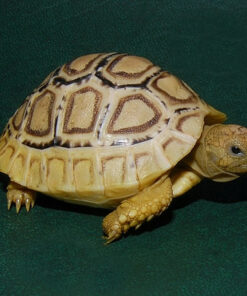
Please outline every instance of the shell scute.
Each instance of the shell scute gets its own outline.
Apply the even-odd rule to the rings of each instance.
[[[166,104],[167,103],[168,103],[172,105],[177,105],[194,104],[198,103],[199,99],[197,95],[182,81],[178,79],[178,78],[167,72],[162,72],[161,74],[150,81],[150,87],[153,91],[163,95]]]
[[[129,96],[121,98],[111,119],[107,129],[108,133],[113,134],[139,133],[145,131],[150,128],[158,122],[161,116],[161,111],[154,106],[146,97],[141,94],[134,94]],[[138,113],[135,111],[138,110]]]
[[[101,55],[102,54],[88,54],[90,55],[83,56],[78,58],[67,64],[63,67],[63,71],[67,74],[71,76],[82,74],[90,73],[92,71],[92,67],[94,63]]]
[[[54,124],[53,122],[54,118],[53,114],[54,110],[55,94],[48,90],[47,89],[44,93],[34,99],[32,103],[30,111],[28,116],[27,121],[25,128],[25,132],[30,135],[33,136],[46,136],[52,133]]]
[[[73,170],[75,186],[77,190],[83,192],[85,189],[85,187],[88,187],[93,185],[94,181],[94,175],[93,164],[91,160],[89,159],[74,159],[73,162]]]
[[[39,191],[42,190],[42,185],[44,188],[44,176],[42,166],[42,159],[39,154],[36,157],[35,153],[32,153],[31,160],[30,158],[29,166],[27,170],[27,178],[26,176],[27,183],[27,187],[34,188]]]
[[[15,145],[7,144],[0,152],[0,171],[5,173],[7,174],[9,173],[9,169],[11,166],[11,162],[12,164],[15,154],[15,153],[17,149]]]
[[[100,93],[92,88],[86,87],[72,94],[69,99],[66,108],[66,110],[63,121],[64,122],[63,127],[63,132],[68,134],[73,133],[88,133],[93,131],[93,130],[98,113],[101,99]]]

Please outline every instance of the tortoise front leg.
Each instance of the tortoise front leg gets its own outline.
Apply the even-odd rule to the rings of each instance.
[[[161,214],[169,205],[171,201],[173,196],[172,191],[172,184],[170,179],[166,176],[156,182],[156,183],[137,194],[124,201],[112,212],[104,218],[103,223],[103,230],[106,235],[106,242],[107,244],[119,238],[122,234],[127,232],[129,228],[134,227],[137,229],[141,226],[144,221],[150,221],[153,217]]]
[[[204,178],[195,172],[189,169],[179,168],[174,168],[170,176],[172,183],[173,195],[174,197],[178,197],[184,194],[189,190],[200,182]]]
[[[7,204],[8,210],[11,208],[12,202],[16,204],[16,211],[18,214],[22,205],[25,205],[27,212],[31,209],[29,208],[34,206],[36,198],[36,192],[11,181],[7,187]]]

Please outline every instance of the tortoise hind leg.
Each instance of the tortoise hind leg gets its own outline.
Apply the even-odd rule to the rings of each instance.
[[[8,210],[11,208],[12,202],[16,204],[16,211],[18,214],[22,205],[26,205],[25,206],[28,213],[30,209],[30,207],[33,208],[36,198],[36,192],[11,181],[7,187],[7,202]]]
[[[106,235],[105,239],[107,244],[119,238],[122,234],[127,232],[131,227],[139,228],[144,221],[150,221],[153,217],[161,214],[169,205],[173,197],[171,180],[166,176],[160,179],[155,183],[151,186],[145,189],[139,193],[122,202],[116,209],[105,217],[103,221],[103,230]]]

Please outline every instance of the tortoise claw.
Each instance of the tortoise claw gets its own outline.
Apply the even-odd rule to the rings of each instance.
[[[32,209],[35,203],[35,192],[31,190],[25,188],[15,183],[11,182],[7,188],[8,192],[7,193],[7,207],[9,211],[13,202],[16,206],[16,212],[19,213],[22,205],[25,205],[27,212],[29,212],[31,207]]]
[[[30,210],[31,202],[30,198],[26,198],[25,203],[26,211],[29,212]]]
[[[7,206],[8,210],[10,210],[12,203],[13,200],[12,199],[7,197]]]
[[[18,198],[15,200],[16,208],[16,213],[18,214],[20,210],[22,203],[22,198]]]
[[[118,233],[119,232],[113,231],[107,236],[103,236],[103,239],[105,239],[105,243],[103,244],[107,245],[116,240],[122,235]]]

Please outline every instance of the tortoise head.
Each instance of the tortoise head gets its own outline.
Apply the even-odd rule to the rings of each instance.
[[[228,181],[236,178],[240,175],[247,172],[247,128],[237,125],[231,125],[218,124],[210,126],[206,126],[201,139],[196,155],[196,160],[204,175],[216,181]]]

